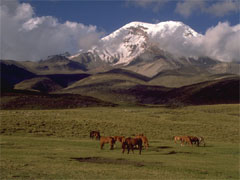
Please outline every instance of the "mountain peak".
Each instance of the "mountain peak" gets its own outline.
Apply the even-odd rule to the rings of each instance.
[[[170,37],[172,40],[181,38],[184,42],[191,38],[199,36],[201,35],[199,34],[188,26],[183,23],[179,21],[167,21],[154,24],[142,22],[135,21],[127,24],[105,37],[101,39],[99,44],[91,49],[90,52],[100,57],[104,61],[113,64],[123,64],[127,65],[135,58],[141,54],[150,46],[157,43],[161,43],[161,39],[165,38],[166,39]]]

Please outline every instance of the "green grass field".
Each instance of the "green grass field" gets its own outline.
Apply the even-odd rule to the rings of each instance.
[[[161,107],[125,107],[87,108],[63,110],[1,110],[1,127],[0,131],[1,135],[1,179],[239,179],[239,105],[212,105],[210,106],[191,106],[182,108],[172,109]],[[128,136],[140,133],[144,133],[148,138],[150,142],[150,148],[143,151],[141,156],[137,149],[134,154],[122,154],[119,143],[114,150],[109,150],[109,145],[104,146],[104,150],[100,150],[99,141],[89,139],[89,132],[92,130],[99,130],[103,136],[121,135]],[[187,146],[181,147],[180,144],[175,144],[171,138],[176,135],[189,135],[204,136],[207,147],[193,147]]]

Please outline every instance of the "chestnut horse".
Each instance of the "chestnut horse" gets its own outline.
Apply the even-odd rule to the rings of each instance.
[[[94,137],[99,140],[100,138],[100,132],[98,131],[91,131],[90,134],[90,138],[93,139]]]
[[[184,143],[186,143],[190,145],[194,145],[192,143],[191,137],[190,139],[190,136],[181,136],[181,145],[182,147]]]
[[[110,146],[110,150],[113,150],[115,142],[115,139],[114,138],[109,136],[110,137],[105,137],[101,136],[100,139],[100,148],[103,149],[104,144],[108,144],[109,142]]]
[[[183,136],[176,136],[172,137],[174,138],[175,145],[177,142],[177,141],[181,141],[181,137]]]
[[[117,141],[120,142],[122,144],[124,142],[125,138],[124,136],[113,136],[113,137],[116,143]]]
[[[174,142],[177,143],[177,141],[181,141],[181,146],[183,146],[185,142],[186,143],[192,145],[192,142],[189,136],[174,136]]]
[[[140,135],[135,136],[135,138],[140,138],[141,139],[143,144],[144,144],[145,149],[148,149],[149,145],[147,137],[142,134],[138,134]]]
[[[128,152],[129,155],[130,148],[134,154],[134,146],[138,146],[139,150],[139,154],[141,155],[142,147],[142,139],[140,138],[133,138],[129,137],[127,138],[126,138],[122,144],[122,153],[124,154],[126,148],[127,146]]]

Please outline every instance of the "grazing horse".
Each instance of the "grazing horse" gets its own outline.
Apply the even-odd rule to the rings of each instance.
[[[117,141],[120,142],[122,144],[124,142],[125,138],[124,136],[113,136],[113,137],[116,143]]]
[[[189,137],[192,144],[197,144],[195,145],[199,146],[199,138],[194,136],[187,136]]]
[[[174,136],[174,141],[176,144],[178,140],[179,141],[181,142],[181,146],[183,146],[185,142],[186,143],[190,145],[192,145],[192,142],[189,136]]]
[[[178,141],[182,141],[181,138],[183,136],[176,136],[172,137],[174,138],[175,145],[177,142]]]
[[[147,137],[142,134],[138,134],[140,135],[135,136],[135,138],[140,138],[141,139],[143,144],[144,144],[145,149],[148,149],[149,145]]]
[[[109,143],[110,145],[110,150],[113,150],[115,142],[114,138],[109,136],[110,137],[105,137],[101,136],[100,139],[100,148],[103,149],[104,144],[105,144]]]
[[[133,138],[129,137],[127,138],[126,138],[122,144],[122,153],[124,154],[126,148],[127,146],[128,152],[129,155],[130,148],[134,154],[134,146],[138,146],[139,150],[139,154],[141,155],[142,147],[142,139],[140,138]]]
[[[199,141],[199,144],[203,143],[204,147],[205,146],[205,142],[203,137],[199,136],[201,137],[198,137]]]
[[[188,136],[181,136],[181,145],[182,147],[184,143],[186,143],[190,145],[193,145],[190,137]]]
[[[100,132],[98,131],[91,131],[90,134],[90,138],[93,139],[94,137],[99,140],[100,138]]]

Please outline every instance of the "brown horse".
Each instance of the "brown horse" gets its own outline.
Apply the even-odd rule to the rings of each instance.
[[[148,149],[149,145],[147,137],[142,134],[138,134],[140,135],[135,136],[135,138],[140,138],[141,139],[143,144],[144,144],[145,149]]]
[[[172,137],[174,138],[175,145],[177,142],[177,141],[181,141],[181,137],[183,136],[176,136]]]
[[[100,139],[100,148],[103,149],[104,144],[108,144],[109,142],[110,146],[110,150],[113,150],[114,148],[115,141],[114,138],[109,136],[110,137],[105,137],[101,136]]]
[[[122,144],[124,142],[125,138],[124,136],[113,136],[113,137],[115,141],[116,142],[120,142]]]
[[[129,137],[127,138],[126,138],[122,144],[122,153],[124,154],[126,148],[127,146],[128,152],[129,155],[130,148],[134,154],[134,146],[138,146],[139,150],[139,154],[141,155],[142,147],[142,139],[140,138],[133,138]]]
[[[181,136],[181,146],[185,145],[183,144],[185,143],[191,145],[193,145],[190,137],[188,136]]]
[[[183,144],[186,143],[190,145],[192,145],[192,144],[191,140],[189,136],[174,136],[174,141],[176,144],[178,140],[179,141],[181,142],[181,146],[185,145]]]
[[[100,132],[98,131],[91,131],[90,134],[90,138],[93,139],[94,137],[99,140],[100,138]]]

